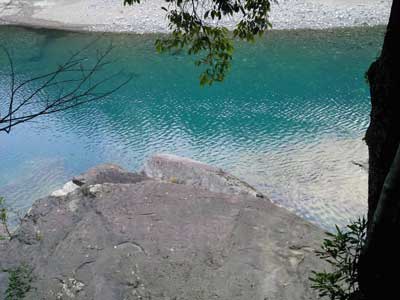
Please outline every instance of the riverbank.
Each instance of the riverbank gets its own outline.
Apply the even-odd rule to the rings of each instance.
[[[139,5],[123,7],[123,0],[34,0],[30,1],[20,0],[0,0],[0,24],[9,24],[61,29],[92,31],[121,32],[148,33],[164,33],[168,31],[165,13],[161,8],[164,0],[149,0]],[[363,26],[370,26],[386,24],[389,16],[391,1],[387,0],[280,0],[278,4],[272,3],[271,20],[274,29],[294,29],[305,28],[320,29],[336,27]],[[224,20],[226,27],[232,27],[235,23],[235,19]]]

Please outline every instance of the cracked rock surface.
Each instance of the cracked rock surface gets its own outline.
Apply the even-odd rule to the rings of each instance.
[[[0,245],[0,269],[10,268],[25,263],[33,269],[35,288],[26,299],[94,299],[98,300],[169,299],[184,300],[237,299],[272,300],[317,299],[308,283],[309,271],[324,268],[313,252],[319,245],[323,237],[321,230],[284,209],[276,206],[267,199],[244,194],[238,195],[212,192],[200,187],[178,183],[161,182],[143,175],[130,173],[114,165],[104,165],[73,179],[81,185],[65,195],[48,197],[37,201],[23,220],[11,241],[3,241]],[[0,273],[0,290],[7,286],[7,273]]]

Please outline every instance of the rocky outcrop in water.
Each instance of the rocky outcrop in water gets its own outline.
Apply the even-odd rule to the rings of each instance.
[[[73,188],[37,201],[24,218],[11,241],[3,241],[0,245],[0,264],[2,270],[18,266],[24,263],[32,268],[34,276],[33,288],[26,299],[79,299],[114,300],[153,299],[200,300],[221,299],[289,300],[302,299],[307,300],[316,298],[309,286],[308,277],[311,269],[321,269],[321,263],[312,251],[318,247],[323,235],[320,229],[272,203],[266,198],[255,197],[254,189],[222,171],[220,181],[216,169],[190,160],[161,155],[153,157],[146,165],[144,174],[130,173],[115,165],[106,165],[95,168],[72,180]],[[211,179],[213,191],[207,190],[209,186],[199,179],[204,171]],[[0,288],[7,286],[7,272],[0,274]],[[176,174],[176,180],[171,180],[170,174]],[[198,178],[203,184],[196,184]],[[217,184],[222,182],[220,191]]]

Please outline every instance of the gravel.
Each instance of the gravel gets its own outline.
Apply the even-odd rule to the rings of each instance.
[[[123,0],[34,0],[29,2],[18,0],[0,0],[0,23],[32,25],[32,26],[49,27],[95,31],[150,33],[168,32],[167,22],[165,16],[165,12],[159,8],[164,4],[164,0],[148,0],[141,4],[130,7],[123,7]],[[386,24],[389,16],[391,0],[279,0],[279,3],[272,3],[271,18],[274,29],[298,29],[302,28],[321,29],[336,27],[367,26]],[[235,18],[230,18],[221,22],[231,29],[235,23]]]

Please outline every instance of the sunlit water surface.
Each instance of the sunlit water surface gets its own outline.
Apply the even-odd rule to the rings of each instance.
[[[275,202],[328,229],[335,223],[342,224],[366,211],[367,173],[352,161],[367,162],[367,153],[362,137],[368,125],[369,104],[368,87],[363,76],[371,61],[377,56],[382,42],[383,28],[362,28],[321,31],[276,31],[254,44],[238,44],[230,74],[224,83],[201,89],[198,83],[199,70],[194,66],[192,58],[180,54],[159,56],[154,49],[155,36],[119,35],[105,35],[104,41],[112,40],[115,47],[112,58],[117,59],[112,68],[134,74],[134,80],[107,100],[95,103],[47,117],[18,127],[10,135],[0,134],[0,192],[15,209],[27,209],[33,201],[60,187],[74,175],[100,163],[114,162],[130,170],[138,170],[145,159],[154,153],[166,152],[189,157],[221,167],[245,180],[264,192]],[[93,38],[94,34],[73,33],[0,27],[0,43],[12,51],[16,67],[22,78],[47,71],[62,61],[72,51],[80,48]],[[9,93],[8,65],[3,52],[0,56],[0,98],[4,99]]]

